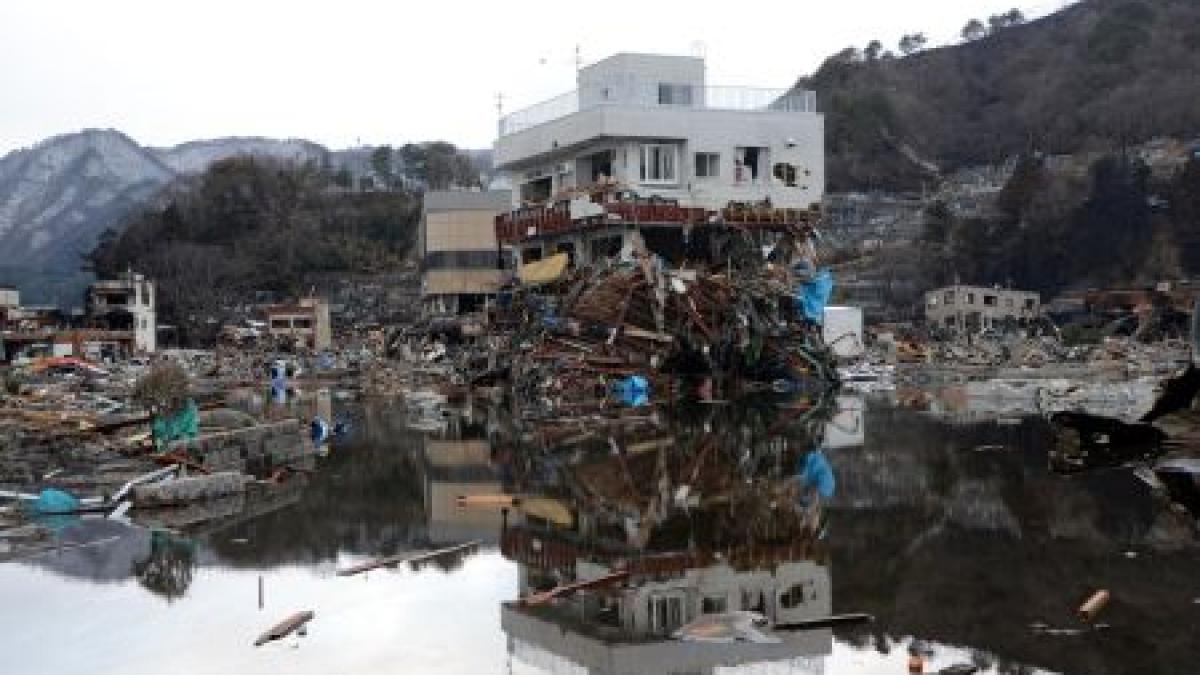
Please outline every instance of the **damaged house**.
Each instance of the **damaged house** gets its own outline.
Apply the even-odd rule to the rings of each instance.
[[[512,211],[497,220],[498,238],[524,264],[565,252],[573,266],[586,265],[619,252],[637,231],[650,251],[675,264],[685,257],[695,227],[716,222],[783,225],[805,222],[818,210],[824,190],[823,120],[811,91],[715,86],[708,84],[703,58],[621,53],[579,70],[576,91],[503,117],[494,149],[496,168],[512,186]]]

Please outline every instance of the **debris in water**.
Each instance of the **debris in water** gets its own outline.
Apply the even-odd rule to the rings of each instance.
[[[972,664],[961,663],[945,667],[938,671],[938,675],[973,675],[979,671],[979,667]]]
[[[1079,607],[1078,614],[1081,620],[1090,621],[1096,617],[1104,608],[1107,604],[1110,598],[1110,594],[1108,590],[1100,589],[1093,594]]]
[[[258,637],[253,646],[260,646],[269,642],[283,638],[303,627],[314,618],[314,611],[302,611],[294,614],[272,627]]]
[[[437,550],[413,556],[390,556],[371,561],[342,570],[337,571],[337,576],[349,576],[381,567],[397,565],[403,563],[415,564],[437,558],[467,551],[478,546],[482,542],[475,540],[464,544]]]

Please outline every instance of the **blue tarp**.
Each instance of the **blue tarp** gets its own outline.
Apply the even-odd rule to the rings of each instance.
[[[66,492],[51,488],[43,490],[35,501],[30,502],[28,508],[33,512],[39,514],[65,514],[74,512],[80,508],[80,501],[72,495]]]
[[[817,325],[823,324],[824,309],[831,297],[834,284],[833,275],[827,270],[820,270],[812,279],[802,283],[797,287],[795,299],[797,310],[808,320]]]
[[[832,468],[823,452],[819,450],[813,450],[798,460],[797,475],[805,487],[815,489],[822,498],[829,499],[835,494],[836,482]]]
[[[623,404],[632,407],[641,407],[649,404],[650,388],[649,381],[642,375],[632,375],[617,382],[613,387],[614,392]]]

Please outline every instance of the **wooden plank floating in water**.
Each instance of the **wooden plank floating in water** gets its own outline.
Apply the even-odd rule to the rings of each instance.
[[[1108,590],[1102,589],[1092,594],[1080,607],[1077,612],[1079,617],[1082,621],[1091,621],[1101,612],[1108,603],[1110,599],[1110,594]]]
[[[404,563],[419,563],[443,556],[451,555],[457,553],[465,552],[480,545],[481,541],[476,540],[466,543],[413,556],[397,555],[378,559],[345,569],[336,571],[337,576],[349,576],[381,567],[396,565]]]
[[[849,613],[821,618],[775,625],[774,630],[808,630],[874,622],[874,616],[866,613]]]
[[[268,642],[280,639],[285,637],[303,626],[314,618],[314,611],[301,611],[290,616],[269,629],[258,637],[254,643],[255,648]]]

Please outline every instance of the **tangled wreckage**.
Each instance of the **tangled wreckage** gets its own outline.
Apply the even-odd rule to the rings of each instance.
[[[754,221],[741,212],[740,221],[731,222],[729,214],[695,214],[675,208],[691,220],[668,230],[629,225],[618,239],[620,247],[588,264],[575,264],[569,250],[519,266],[515,278],[501,289],[483,335],[468,339],[429,332],[407,349],[453,364],[453,374],[474,388],[493,386],[508,394],[522,416],[578,415],[681,398],[720,400],[761,392],[816,394],[838,387],[834,344],[840,340],[858,341],[858,333],[830,337],[822,327],[834,280],[820,264],[817,212],[765,208]],[[499,240],[510,241],[517,213],[497,218]]]

